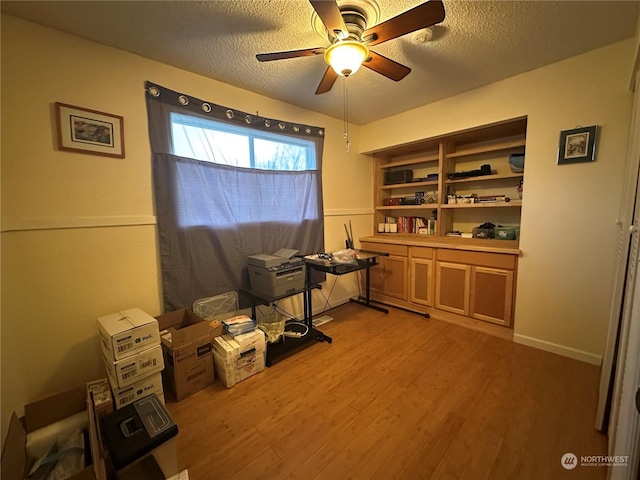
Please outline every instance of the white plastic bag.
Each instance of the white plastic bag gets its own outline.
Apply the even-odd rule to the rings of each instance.
[[[352,249],[343,249],[332,253],[333,257],[333,261],[337,263],[348,264],[358,264],[355,256],[356,252]]]

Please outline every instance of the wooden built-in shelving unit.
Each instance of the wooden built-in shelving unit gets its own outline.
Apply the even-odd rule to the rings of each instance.
[[[445,237],[451,231],[470,232],[474,221],[479,225],[497,218],[498,224],[519,227],[521,202],[517,189],[525,174],[512,172],[508,163],[509,154],[524,154],[526,142],[526,118],[515,119],[385,149],[374,153],[375,169],[374,210],[374,230],[389,217],[431,217],[435,210],[436,226],[435,237]],[[448,203],[447,194],[462,195],[506,195],[510,201],[491,203]],[[437,192],[437,203],[391,205],[384,204],[386,199],[411,196],[420,191],[425,192]],[[394,172],[399,170],[412,170],[415,182],[384,184],[385,172]],[[493,173],[489,175],[449,178],[449,174],[479,169],[484,164],[490,165]],[[434,177],[437,173],[437,180],[419,180],[429,175]],[[381,235],[389,236],[394,234],[385,233]]]

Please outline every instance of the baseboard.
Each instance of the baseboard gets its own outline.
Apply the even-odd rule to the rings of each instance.
[[[339,298],[330,298],[330,303],[328,306],[326,303],[324,297],[314,297],[312,303],[313,308],[312,311],[312,315],[315,316],[319,315],[331,309],[335,308],[344,304],[349,303],[351,297],[355,297],[357,294],[349,296],[349,295]]]
[[[602,356],[553,343],[518,334],[513,334],[513,341],[517,343],[560,355],[595,365],[600,366],[602,362]]]

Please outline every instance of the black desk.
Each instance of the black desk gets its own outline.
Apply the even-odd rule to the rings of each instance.
[[[341,275],[361,270],[366,270],[365,283],[365,297],[351,298],[350,301],[380,311],[384,313],[388,313],[388,309],[372,304],[370,297],[370,268],[378,265],[377,259],[382,256],[389,256],[389,253],[366,250],[356,250],[356,263],[337,263],[333,261],[320,259],[316,260],[305,257],[305,262],[307,266],[307,280],[310,282],[309,270],[312,269],[335,275]]]
[[[271,297],[264,294],[250,290],[240,290],[240,293],[244,295],[250,299],[252,304],[252,318],[256,319],[256,305],[269,305],[281,299],[293,296],[299,294],[303,294],[304,312],[304,317],[302,321],[308,328],[308,332],[299,338],[282,336],[277,342],[271,343],[267,343],[266,364],[269,367],[277,362],[286,358],[318,342],[324,342],[331,343],[332,339],[314,327],[312,321],[312,290],[320,287],[317,285],[311,285],[307,283],[304,288],[290,292],[284,294],[276,297]]]

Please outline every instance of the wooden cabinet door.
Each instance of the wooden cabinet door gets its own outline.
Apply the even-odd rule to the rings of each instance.
[[[377,265],[369,269],[370,281],[370,292],[384,294],[384,273],[386,265],[386,257],[377,257]],[[362,281],[362,285],[363,291],[365,288],[365,279],[366,271],[361,276]]]
[[[490,322],[509,327],[512,322],[513,299],[514,283],[514,272],[506,270],[481,267],[472,267],[471,278],[471,298],[470,315],[474,318]]]
[[[437,261],[436,264],[436,290],[435,307],[439,309],[462,315],[469,316],[470,281],[471,271],[471,265],[442,262]]]
[[[389,256],[385,257],[384,266],[384,294],[388,296],[405,300],[408,298],[407,291],[407,257]]]
[[[414,258],[411,260],[410,281],[410,301],[416,303],[428,306],[433,306],[433,263],[432,259]]]

